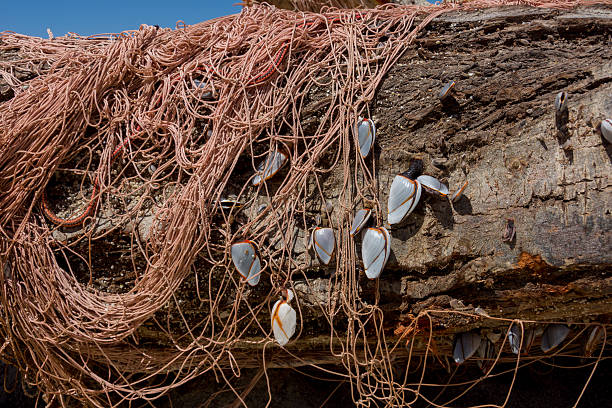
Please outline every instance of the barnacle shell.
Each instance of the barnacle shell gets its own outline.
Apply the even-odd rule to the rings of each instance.
[[[494,344],[490,340],[485,338],[481,340],[480,346],[478,348],[477,353],[479,357],[477,364],[482,371],[486,373],[490,370],[494,363],[496,356],[497,352]]]
[[[285,346],[288,342],[295,332],[296,326],[296,311],[290,306],[286,300],[279,300],[273,305],[271,316],[271,324],[274,336],[280,346]]]
[[[266,203],[262,203],[257,207],[256,214],[259,214],[263,212],[268,206],[268,204]]]
[[[359,143],[360,153],[363,158],[367,157],[374,143],[376,136],[376,129],[374,124],[371,119],[360,118],[357,128],[358,128],[358,139]]]
[[[391,249],[390,246],[390,233],[383,227],[379,227],[375,228],[368,228],[365,233],[362,244],[362,255],[366,276],[370,279],[375,279],[379,277],[388,260]]]
[[[332,228],[323,228],[317,227],[312,231],[311,238],[311,245],[321,263],[327,266],[332,259],[335,247],[335,238],[334,233]]]
[[[605,334],[605,330],[603,326],[599,325],[595,325],[595,326],[591,328],[587,341],[585,345],[585,356],[590,357],[594,354],[596,347],[603,341]]]
[[[443,101],[449,96],[453,89],[455,85],[455,81],[451,80],[441,89],[438,96],[441,101]]]
[[[287,302],[291,302],[294,298],[294,292],[292,290],[288,289],[287,288],[286,300]]]
[[[431,176],[427,175],[420,175],[417,179],[421,184],[423,188],[429,193],[441,197],[445,197],[449,194],[449,190],[447,186],[439,181],[439,180]]]
[[[550,324],[544,331],[541,342],[541,348],[543,352],[547,352],[553,349],[563,342],[571,330],[565,325],[561,324]]]
[[[481,341],[481,336],[475,333],[470,332],[466,333],[462,333],[456,336],[454,348],[453,353],[453,357],[456,363],[460,364],[469,358],[476,352],[480,345]]]
[[[612,143],[612,119],[604,119],[601,123],[600,127],[600,131],[602,135],[608,142],[608,143]]]
[[[350,231],[350,235],[353,236],[359,232],[367,222],[371,215],[371,209],[360,209],[355,215],[352,223]]]
[[[254,186],[258,186],[263,181],[267,180],[276,174],[284,165],[288,159],[288,155],[287,151],[283,150],[275,149],[273,152],[269,153],[265,160],[258,165],[257,170],[257,175],[253,178],[252,183]]]
[[[193,82],[195,86],[195,88],[202,89],[206,87],[206,83],[207,82],[195,79],[194,78]]]
[[[564,112],[562,111],[567,110],[567,93],[563,91],[561,92],[560,92],[556,95],[554,104],[556,112],[559,113]]]
[[[231,247],[231,258],[234,265],[241,276],[246,280],[249,285],[253,286],[257,285],[260,279],[261,264],[255,245],[252,241],[246,240],[233,244]]]
[[[203,93],[201,96],[202,99],[208,101],[213,101],[217,99],[217,93],[211,90]],[[206,88],[207,84],[205,81],[202,81],[195,79],[193,81],[196,89],[202,89]]]
[[[388,221],[390,225],[398,224],[405,219],[405,217],[411,213],[417,205],[421,195],[421,185],[419,181],[409,179],[409,178],[403,175],[397,175],[393,181],[390,189],[388,203]]]
[[[515,354],[519,354],[521,348],[521,344],[522,336],[521,327],[517,324],[513,324],[507,334],[508,340],[511,350]]]
[[[528,354],[531,349],[531,348],[534,343],[537,336],[543,332],[543,331],[540,326],[535,328],[532,328],[525,330],[524,334],[523,345],[523,350],[525,354]]]
[[[456,202],[459,200],[468,184],[468,181],[466,180],[460,189],[454,192],[450,198],[450,199],[452,202]]]
[[[509,218],[506,221],[506,225],[503,232],[502,237],[502,241],[505,242],[511,242],[514,240],[516,232],[515,224],[513,219]]]
[[[232,194],[231,194],[227,196],[229,197],[222,197],[219,201],[220,205],[222,209],[230,209],[234,207],[239,208],[241,208],[244,204],[244,203],[240,201],[236,195]]]

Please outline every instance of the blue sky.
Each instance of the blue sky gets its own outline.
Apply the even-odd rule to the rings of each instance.
[[[57,0],[33,0],[22,3],[11,0],[2,0],[0,8],[0,31],[8,30],[34,36],[47,37],[46,27],[50,28],[55,36],[61,36],[70,31],[82,35],[121,31],[138,28],[140,24],[157,25],[174,28],[178,19],[190,24],[225,15],[239,13],[242,6],[232,6],[240,0],[163,1],[153,0],[125,0],[121,1],[109,0],[104,1],[88,0],[75,1]]]

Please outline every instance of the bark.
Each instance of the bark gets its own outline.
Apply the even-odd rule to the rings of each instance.
[[[606,321],[612,309],[612,193],[611,173],[612,146],[606,143],[596,129],[599,122],[612,114],[612,7],[593,6],[567,11],[515,7],[448,13],[434,20],[388,74],[371,105],[377,129],[376,156],[380,199],[384,212],[392,177],[407,169],[409,161],[418,156],[425,161],[425,173],[440,178],[454,190],[466,180],[470,183],[463,197],[456,204],[428,197],[418,206],[405,227],[393,231],[392,255],[378,282],[360,278],[364,303],[374,303],[377,292],[390,345],[399,339],[393,334],[421,311],[434,308],[513,319],[577,322]],[[295,287],[302,306],[302,335],[288,347],[302,357],[301,361],[287,360],[281,352],[267,351],[268,367],[337,362],[329,352],[329,330],[321,319],[320,304],[328,302],[329,275],[321,274],[313,264],[311,288],[296,280]],[[505,330],[509,323],[460,314],[441,313],[435,316],[434,327],[439,354],[450,354],[453,334],[479,327],[492,332]],[[184,315],[197,319],[200,305],[195,296],[195,277],[190,277],[177,294]],[[144,324],[139,331],[140,347],[173,348],[171,341],[156,326]],[[553,100],[560,90],[569,94],[569,117],[566,136],[556,130]],[[108,251],[98,251],[93,260],[94,265],[111,265],[123,252],[109,252],[118,244],[128,251],[130,242],[122,242],[121,231],[114,231],[108,241]],[[94,284],[100,290],[121,291],[130,278],[108,269],[106,276],[96,276]],[[243,367],[259,367],[262,356],[246,347],[233,353]],[[325,103],[325,97],[314,92],[309,116],[302,117],[305,124],[316,122],[317,107]],[[455,94],[443,105],[437,93],[448,80],[456,81]],[[341,175],[339,170],[326,179],[324,189],[331,198]],[[515,238],[505,243],[502,238],[508,218],[513,220],[516,230]],[[167,311],[173,324],[182,328],[182,319],[169,304]],[[0,80],[0,100],[12,97],[12,91]],[[424,352],[424,342],[420,341],[415,352]],[[406,355],[407,349],[396,351],[397,358]]]

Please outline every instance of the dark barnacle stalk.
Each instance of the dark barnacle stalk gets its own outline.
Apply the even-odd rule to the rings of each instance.
[[[423,161],[420,159],[416,159],[411,162],[411,163],[408,170],[401,174],[403,176],[411,180],[416,180],[416,178],[422,174],[423,170]]]

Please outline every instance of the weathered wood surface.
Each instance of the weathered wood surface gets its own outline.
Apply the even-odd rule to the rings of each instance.
[[[612,24],[610,9],[583,9],[567,12],[511,8],[479,13],[459,13],[443,16],[431,26],[432,35],[421,38],[412,52],[394,69],[380,91],[375,118],[381,120],[381,167],[399,171],[409,154],[421,153],[429,164],[432,158],[448,157],[447,168],[440,172],[428,164],[426,171],[447,178],[450,186],[458,186],[465,177],[470,183],[465,199],[451,208],[446,203],[430,200],[405,236],[394,240],[393,250],[398,268],[409,272],[400,277],[404,308],[409,309],[414,301],[445,293],[486,309],[493,315],[532,319],[576,318],[602,312],[586,309],[579,314],[564,307],[575,295],[597,302],[610,294],[609,268],[612,260],[610,164],[611,149],[593,129],[602,118],[612,115],[612,52],[609,47]],[[552,103],[555,94],[563,89],[570,94],[569,138],[562,149],[555,127]],[[457,80],[457,106],[447,110],[435,105],[435,92],[442,82],[452,79]],[[508,245],[501,238],[507,217],[515,220],[517,238]],[[398,135],[406,144],[394,150],[397,140],[383,135]],[[390,105],[384,97],[396,93],[398,99]]]
[[[470,182],[463,199],[454,204],[430,198],[421,203],[405,227],[393,231],[392,252],[388,265],[378,282],[360,278],[364,301],[373,302],[375,290],[380,292],[379,305],[385,312],[385,325],[393,342],[393,330],[425,308],[442,308],[472,313],[477,306],[496,317],[579,322],[604,319],[612,312],[612,193],[611,172],[612,147],[594,130],[601,119],[612,116],[612,7],[595,6],[563,11],[517,7],[449,13],[434,20],[388,74],[371,106],[378,131],[376,155],[380,200],[386,212],[387,193],[394,175],[406,169],[411,158],[423,158],[426,173],[442,179],[454,190],[466,179]],[[328,277],[317,272],[314,292],[296,280],[295,284],[303,313],[302,336],[287,347],[301,354],[305,361],[333,362],[328,350],[328,328],[320,322],[320,302],[327,302]],[[458,316],[439,319],[440,353],[449,353],[451,334],[480,326],[501,327],[500,323]],[[554,125],[553,101],[555,94],[563,89],[569,93],[569,137],[559,137]],[[183,313],[196,321],[201,313],[193,275],[183,285],[177,294]],[[169,339],[153,325],[146,324],[139,331],[141,346],[172,347]],[[115,270],[95,279],[95,289],[121,291],[130,278]],[[438,90],[449,80],[457,81],[455,101],[444,106],[437,99]],[[108,257],[121,257],[121,250],[111,246],[94,254],[94,265],[112,265]],[[517,238],[506,244],[501,238],[507,217],[515,220]],[[325,180],[324,190],[332,197],[341,176],[339,170]],[[247,351],[242,357],[246,366],[251,358],[256,367],[261,356]],[[108,242],[124,246],[124,254],[129,253],[129,243],[111,235]],[[160,314],[169,313],[182,326],[172,304]],[[1,99],[12,97],[0,79]],[[270,366],[292,364],[281,358]],[[313,104],[320,103],[315,93]]]
[[[395,66],[384,81],[373,104],[373,119],[377,125],[379,154],[377,168],[380,185],[379,198],[384,208],[393,176],[407,169],[410,158],[423,157],[426,173],[441,178],[454,190],[467,179],[470,184],[463,199],[454,204],[430,198],[416,209],[407,226],[392,233],[392,255],[379,283],[380,301],[389,328],[401,323],[407,316],[431,307],[471,312],[478,306],[491,316],[546,321],[587,322],[612,312],[612,218],[611,169],[612,148],[595,129],[600,120],[612,115],[612,70],[610,42],[612,31],[612,9],[603,7],[582,8],[566,12],[514,7],[500,9],[449,13],[436,19]],[[553,102],[556,93],[563,90],[569,92],[569,136],[561,138],[555,128]],[[484,325],[498,325],[478,319],[448,319],[441,335]],[[438,92],[449,79],[457,81],[455,102],[443,107],[437,99]],[[516,238],[510,243],[501,241],[507,218],[515,220]],[[364,293],[376,291],[376,282],[362,279]],[[339,181],[330,178],[324,188],[331,190]],[[437,167],[431,163],[435,160],[445,164]],[[450,340],[442,350],[450,352]]]

